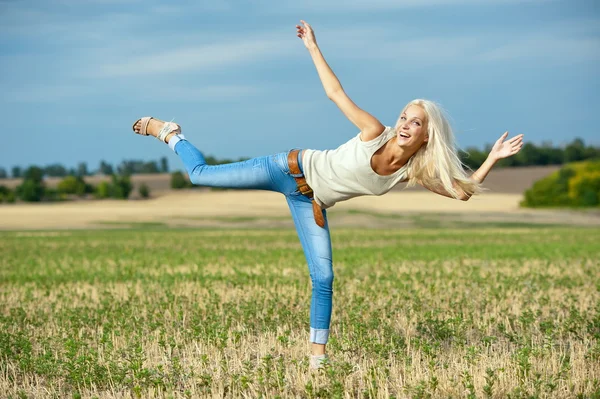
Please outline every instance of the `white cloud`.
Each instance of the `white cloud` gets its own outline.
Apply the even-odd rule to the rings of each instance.
[[[267,88],[250,85],[211,84],[195,86],[189,85],[184,86],[172,85],[146,85],[142,87],[135,85],[121,85],[117,88],[98,85],[51,84],[39,84],[35,85],[29,85],[6,87],[2,102],[7,103],[53,103],[60,102],[65,100],[109,94],[116,95],[118,90],[119,95],[124,92],[136,93],[140,90],[153,93],[151,97],[145,96],[137,96],[137,101],[153,101],[158,97],[162,103],[172,102],[189,101],[199,102],[208,101],[229,101],[241,98],[261,95]]]
[[[389,36],[371,36],[363,35],[359,38],[354,38],[349,35],[342,34],[330,43],[331,51],[343,58],[366,62],[380,61],[396,63],[405,67],[464,62],[469,55],[478,50],[482,46],[480,38],[459,36],[453,37],[441,36],[423,37],[416,39],[399,39]],[[361,52],[353,51],[357,48],[361,48]]]
[[[600,38],[575,38],[532,35],[532,36],[521,38],[514,38],[509,42],[491,50],[482,52],[477,58],[484,61],[498,61],[542,59],[548,61],[552,61],[552,64],[567,64],[590,60],[596,60],[600,59]]]
[[[59,102],[63,100],[76,98],[92,94],[96,90],[88,86],[64,84],[40,84],[33,86],[28,85],[19,87],[5,88],[5,95],[3,101],[7,103],[48,103]]]
[[[144,53],[139,51],[135,54],[127,56],[120,56],[117,60],[113,59],[99,63],[90,74],[99,77],[135,76],[182,72],[201,71],[254,62],[262,62],[275,57],[290,53],[290,45],[289,41],[265,38],[256,38],[237,41],[225,41],[218,43],[183,47],[164,50],[149,50]]]
[[[557,0],[371,0],[367,1],[363,0],[330,0],[326,1],[316,0],[304,0],[300,2],[279,2],[263,1],[259,3],[267,12],[282,13],[290,13],[304,11],[313,13],[326,12],[335,12],[342,13],[350,11],[377,11],[438,6],[495,6],[505,4],[518,4],[526,2],[552,2]]]
[[[397,31],[380,27],[374,28],[360,27],[338,30],[326,29],[316,33],[325,36],[323,50],[326,54],[341,58],[367,62],[380,61],[396,63],[404,68],[414,66],[472,63],[484,63],[498,61],[519,61],[528,62],[542,59],[546,66],[570,64],[600,59],[600,37],[594,32],[589,20],[584,20],[579,23],[573,21],[561,24],[561,28],[537,27],[536,31],[518,32],[482,32],[476,35],[434,36],[420,36],[416,38],[402,38]]]
[[[184,100],[197,102],[208,101],[225,101],[234,100],[239,98],[259,95],[264,91],[255,86],[247,85],[210,85],[201,87],[197,87],[166,85],[153,89],[154,98],[160,98],[161,102],[176,101],[180,101]]]

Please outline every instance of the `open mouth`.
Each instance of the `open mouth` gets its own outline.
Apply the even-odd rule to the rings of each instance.
[[[401,132],[399,133],[400,137],[406,138],[410,138],[410,136],[404,133]]]

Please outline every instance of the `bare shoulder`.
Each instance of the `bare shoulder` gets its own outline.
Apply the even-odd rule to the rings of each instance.
[[[380,136],[384,132],[386,128],[384,125],[377,121],[378,122],[371,125],[366,126],[361,130],[360,137],[361,141],[365,142],[370,141]]]

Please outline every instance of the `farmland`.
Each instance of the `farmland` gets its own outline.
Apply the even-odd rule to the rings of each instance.
[[[431,225],[436,216],[411,218],[411,228],[337,228],[332,231],[335,275],[332,333],[328,348],[332,363],[320,371],[308,371],[308,322],[310,283],[302,251],[292,228],[178,228],[155,223],[122,226],[118,229],[30,230],[0,232],[0,271],[2,311],[0,329],[0,391],[11,397],[302,397],[589,397],[600,394],[600,252],[598,227],[569,227],[541,224],[447,222]],[[375,220],[390,219],[366,213]]]

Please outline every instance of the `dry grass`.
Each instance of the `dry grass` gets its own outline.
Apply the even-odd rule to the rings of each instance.
[[[597,229],[496,229],[468,231],[370,231],[344,230],[334,235],[336,281],[330,352],[333,364],[318,372],[308,371],[308,307],[310,285],[299,245],[291,231],[194,231],[148,230],[3,233],[0,296],[2,302],[0,339],[3,361],[0,370],[0,391],[13,397],[157,397],[393,397],[589,397],[600,393],[600,303],[598,267]]]
[[[193,190],[177,193],[172,193],[159,198],[145,201],[84,201],[67,203],[0,205],[0,230],[93,228],[104,227],[127,227],[133,224],[162,224],[170,226],[215,227],[226,225],[233,227],[255,227],[292,226],[287,205],[281,194],[258,191],[238,191],[198,192]],[[440,220],[449,216],[452,220],[469,222],[484,221],[496,222],[502,221],[562,224],[600,225],[600,214],[584,212],[520,210],[518,206],[520,195],[510,194],[486,194],[466,202],[456,201],[425,192],[393,192],[381,197],[362,197],[338,204],[328,212],[332,226],[353,226],[360,225],[389,227],[413,224],[410,220],[421,214],[430,215]]]

